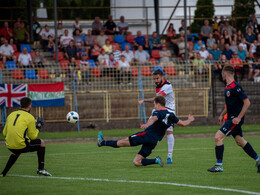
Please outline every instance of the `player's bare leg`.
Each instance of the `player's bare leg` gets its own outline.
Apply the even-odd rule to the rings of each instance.
[[[134,165],[137,166],[143,166],[142,161],[144,158],[144,157],[139,154],[137,154],[134,159],[133,162]]]
[[[172,164],[172,156],[174,144],[174,140],[173,131],[169,130],[167,130],[167,135],[168,151],[167,164]]]
[[[254,150],[250,143],[245,140],[244,138],[239,135],[238,134],[235,138],[235,140],[238,146],[239,146],[252,158],[256,161],[257,171],[257,173],[260,173],[260,159],[256,152]]]
[[[164,164],[163,163],[160,157],[158,156],[154,159],[148,159],[143,157],[142,155],[138,154],[137,154],[134,159],[133,162],[134,165],[137,166],[145,166],[153,164],[159,164],[162,168]]]

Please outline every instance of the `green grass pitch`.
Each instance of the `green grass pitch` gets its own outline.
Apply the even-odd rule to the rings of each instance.
[[[47,144],[46,149],[46,157],[45,168],[52,174],[54,178],[50,178],[42,176],[38,177],[36,173],[37,163],[37,156],[35,152],[21,155],[6,177],[0,179],[0,194],[77,194],[186,194],[244,194],[241,190],[260,193],[260,174],[257,174],[254,160],[247,156],[242,149],[237,146],[232,138],[225,139],[224,164],[224,173],[210,173],[206,170],[215,164],[214,137],[210,138],[200,138],[176,139],[175,144],[173,165],[166,165],[162,167],[155,165],[143,167],[135,167],[131,162],[141,147],[123,148],[97,147],[96,142],[82,143],[71,143]],[[167,142],[164,140],[157,145],[150,157],[153,158],[159,155],[163,160],[166,164],[167,150]],[[0,169],[3,169],[9,157],[10,153],[5,146],[0,146]],[[260,152],[260,136],[248,136],[247,139],[259,154]],[[241,191],[227,191],[219,190],[227,188]],[[218,189],[201,188],[205,186],[217,187]],[[109,133],[111,131],[103,131],[104,137]],[[156,183],[144,183],[144,181],[154,182]],[[177,184],[186,184],[183,186],[177,186]]]

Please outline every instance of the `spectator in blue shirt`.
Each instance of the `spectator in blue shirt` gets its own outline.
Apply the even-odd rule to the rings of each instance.
[[[201,50],[201,46],[203,45],[202,40],[198,40],[198,41],[194,46],[194,50],[199,51]]]
[[[227,60],[230,60],[231,59],[233,54],[232,50],[230,50],[230,47],[228,43],[225,44],[225,48],[222,53],[222,54],[226,56]]]
[[[243,62],[245,60],[247,56],[247,52],[244,50],[242,46],[239,46],[238,48],[237,55],[238,53],[238,58],[240,58]]]
[[[148,42],[144,36],[142,35],[141,31],[137,31],[137,35],[134,39],[134,46],[135,50],[137,50],[139,45],[142,45],[144,50],[148,50],[149,49]]]
[[[160,50],[161,48],[161,43],[160,39],[157,34],[157,32],[153,32],[152,37],[149,38],[149,43],[150,51],[154,49]]]
[[[221,51],[217,48],[217,44],[214,44],[213,47],[213,49],[208,51],[210,52],[208,53],[212,54],[213,59],[217,61],[217,59],[218,61],[221,55]]]
[[[248,51],[250,46],[254,41],[255,39],[256,41],[256,36],[252,33],[252,29],[249,27],[248,26],[247,33],[245,35],[246,42]]]

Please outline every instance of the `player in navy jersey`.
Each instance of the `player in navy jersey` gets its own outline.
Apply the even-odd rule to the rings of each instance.
[[[142,145],[142,147],[138,154],[134,158],[133,162],[135,166],[144,166],[152,164],[158,164],[163,167],[163,163],[160,157],[158,156],[154,159],[146,159],[151,154],[152,150],[156,147],[158,141],[161,141],[164,136],[167,129],[175,123],[181,126],[186,126],[190,124],[194,120],[193,116],[189,115],[188,119],[184,121],[180,120],[172,113],[165,109],[165,98],[162,96],[157,96],[154,100],[154,106],[155,110],[152,116],[146,124],[141,125],[141,128],[145,129],[145,130],[132,135],[127,138],[116,141],[112,140],[104,140],[101,132],[99,132],[98,137],[98,143],[97,143],[99,147],[104,146],[108,146],[116,148],[122,147],[126,147]]]
[[[257,173],[260,173],[260,162],[259,157],[252,147],[249,142],[248,142],[243,138],[242,129],[241,127],[244,121],[244,116],[246,112],[250,105],[250,102],[246,94],[243,90],[241,86],[234,80],[234,68],[228,65],[223,68],[222,75],[223,79],[226,80],[227,84],[225,90],[225,100],[226,106],[219,118],[219,125],[225,124],[218,130],[215,136],[215,141],[216,145],[215,149],[216,155],[217,160],[216,165],[207,170],[213,172],[223,172],[223,167],[222,163],[224,150],[224,146],[223,141],[227,136],[232,135],[236,142],[238,146],[242,147],[245,152],[256,161]],[[227,112],[228,117],[226,122],[224,123],[224,116]]]

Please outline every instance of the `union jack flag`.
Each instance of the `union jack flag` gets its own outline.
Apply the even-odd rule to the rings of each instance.
[[[0,84],[0,106],[3,107],[1,106],[11,107],[15,107],[20,106],[20,99],[27,96],[27,84]]]

